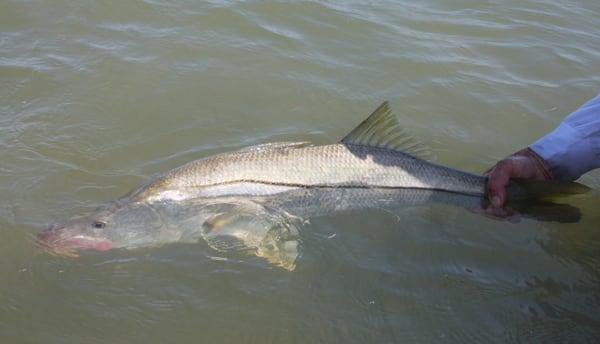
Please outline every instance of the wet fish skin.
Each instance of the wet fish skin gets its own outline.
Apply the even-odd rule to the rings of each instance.
[[[130,195],[131,199],[138,201],[152,201],[174,199],[181,200],[199,197],[215,197],[234,194],[250,196],[288,191],[292,188],[411,188],[436,190],[483,196],[486,178],[419,159],[426,149],[400,126],[388,103],[384,102],[364,121],[338,143],[313,147],[306,143],[275,143],[260,145],[193,161],[159,176]]]
[[[296,255],[293,237],[295,219],[312,217],[334,212],[375,207],[392,207],[436,202],[467,207],[477,207],[485,203],[485,177],[442,166],[418,157],[423,153],[423,146],[404,132],[391,112],[388,104],[384,103],[372,115],[337,144],[314,146],[304,143],[270,143],[221,154],[190,162],[153,178],[123,197],[88,215],[74,218],[61,224],[54,225],[38,236],[41,243],[57,252],[71,253],[79,249],[133,248],[155,246],[171,242],[193,242],[204,239],[214,249],[247,247],[275,264],[288,268],[293,267]],[[524,183],[511,185],[525,199],[528,195],[528,185]],[[578,220],[580,214],[571,210],[571,219]],[[563,185],[554,185],[552,192],[563,190]],[[538,192],[548,189],[547,185],[537,185]],[[582,187],[568,189],[573,193],[580,193]],[[279,238],[286,242],[278,250]]]
[[[485,177],[461,171],[422,160],[405,153],[385,148],[339,143],[325,146],[262,148],[226,153],[191,162],[159,176],[130,197],[137,201],[158,201],[176,197],[180,200],[206,196],[224,196],[236,194],[235,184],[257,184],[251,196],[278,191],[282,192],[294,188],[364,188],[425,189],[452,192],[483,197],[485,190]]]

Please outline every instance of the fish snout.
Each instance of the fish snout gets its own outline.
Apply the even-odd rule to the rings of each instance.
[[[37,234],[36,242],[44,248],[56,254],[68,256],[78,256],[75,252],[77,250],[89,250],[104,251],[112,248],[112,243],[107,239],[88,236],[82,233],[74,232],[66,226],[61,224],[51,224],[44,230]]]

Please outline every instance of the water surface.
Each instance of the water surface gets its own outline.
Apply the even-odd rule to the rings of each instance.
[[[500,158],[527,145],[559,123],[562,118],[600,90],[600,5],[596,0],[562,1],[354,1],[62,1],[6,0],[0,3],[0,272],[0,341],[8,343],[137,343],[191,342],[238,343],[383,342],[594,342],[600,335],[600,216],[597,197],[589,196],[571,200],[584,214],[577,224],[554,224],[525,219],[516,224],[486,219],[459,208],[437,205],[386,211],[374,210],[314,219],[302,234],[303,253],[293,273],[271,266],[260,258],[216,253],[204,244],[175,244],[158,248],[86,254],[74,260],[42,254],[31,242],[31,236],[52,222],[86,211],[123,194],[152,175],[204,156],[262,142],[304,140],[322,144],[338,141],[382,101],[389,100],[403,124],[431,147],[439,163],[481,173]],[[596,188],[600,186],[600,175],[592,172],[581,181]]]

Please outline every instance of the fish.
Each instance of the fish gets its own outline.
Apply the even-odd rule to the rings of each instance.
[[[339,212],[370,208],[388,208],[436,203],[450,204],[468,209],[483,209],[488,205],[485,187],[487,180],[485,176],[437,164],[432,161],[428,148],[404,129],[392,111],[388,102],[384,102],[366,119],[336,144],[314,145],[308,142],[280,142],[261,144],[192,161],[153,177],[124,196],[109,202],[94,212],[52,225],[38,235],[37,242],[54,253],[75,256],[85,250],[131,249],[156,246],[177,242],[206,242],[211,249],[224,252],[243,251],[264,258],[270,263],[292,271],[299,256],[298,237],[302,223],[311,218]],[[509,202],[528,206],[532,201],[551,210],[549,214],[564,213],[567,222],[577,221],[581,216],[576,207],[554,203],[556,197],[576,195],[589,191],[585,185],[569,182],[538,182],[512,181],[508,188]],[[550,216],[550,220],[560,220],[560,216]]]

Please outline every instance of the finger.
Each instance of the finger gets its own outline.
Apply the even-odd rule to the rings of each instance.
[[[514,211],[504,208],[498,208],[488,207],[486,208],[473,208],[467,209],[472,213],[479,215],[484,216],[490,219],[497,220],[506,220],[512,223],[515,223],[519,221],[518,213],[515,213]]]
[[[488,197],[494,208],[501,208],[506,201],[506,186],[514,172],[514,168],[511,160],[502,160],[492,169],[488,176],[487,189]]]

